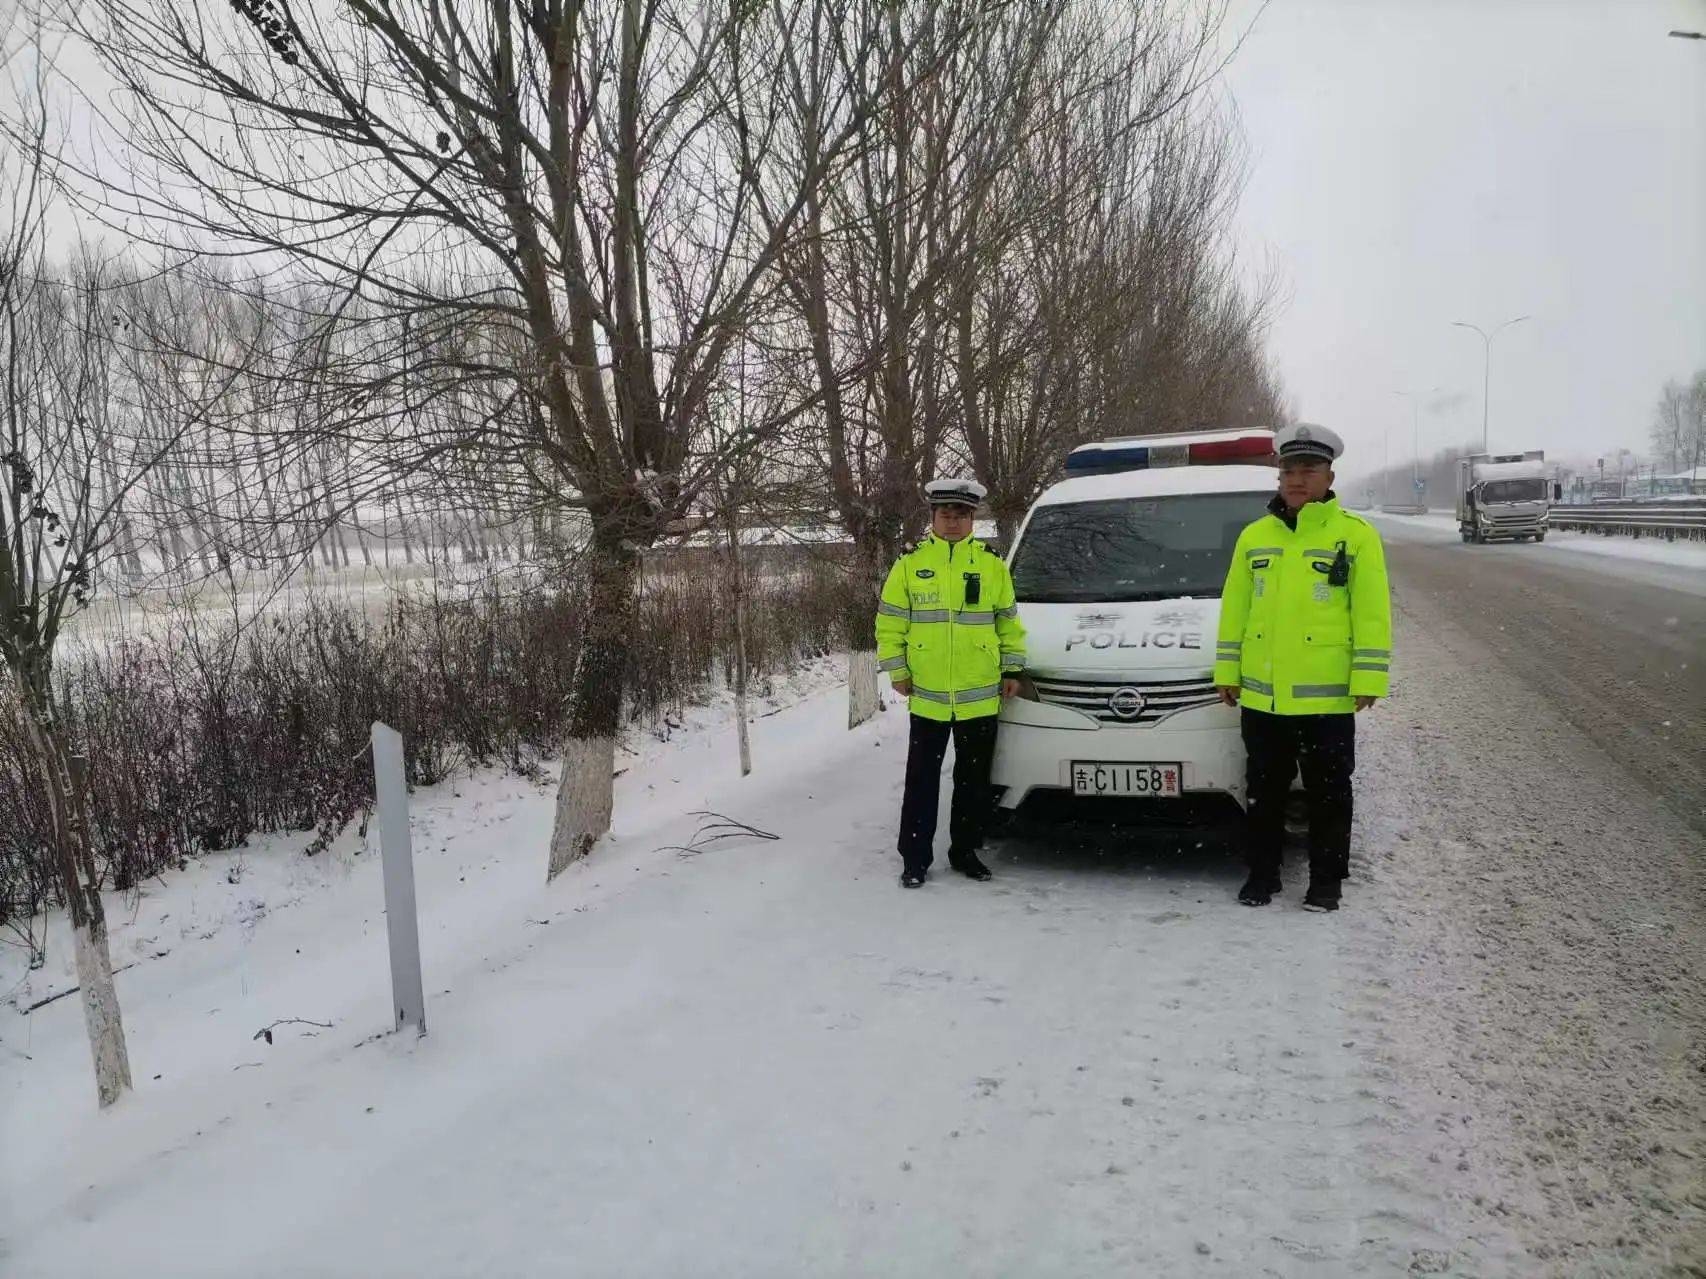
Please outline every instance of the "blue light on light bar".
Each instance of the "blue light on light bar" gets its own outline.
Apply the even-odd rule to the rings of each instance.
[[[1065,469],[1070,476],[1102,475],[1152,468],[1229,463],[1257,464],[1271,462],[1275,433],[1265,428],[1181,433],[1146,437],[1146,443],[1112,440],[1088,443],[1071,450],[1065,462]]]
[[[1078,447],[1069,454],[1065,462],[1066,471],[1075,475],[1110,474],[1137,469],[1146,469],[1150,463],[1148,446],[1090,444]]]

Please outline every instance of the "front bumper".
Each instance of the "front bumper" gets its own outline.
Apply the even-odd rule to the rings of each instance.
[[[1034,790],[1071,789],[1071,765],[1076,761],[1123,763],[1176,763],[1181,765],[1181,786],[1186,793],[1223,794],[1245,803],[1245,757],[1237,710],[1218,705],[1184,711],[1157,724],[1138,726],[1104,724],[1065,707],[1014,698],[1002,706],[991,782],[1005,789],[999,805],[1016,809]]]
[[[1498,540],[1533,536],[1547,531],[1549,520],[1549,512],[1527,516],[1496,515],[1489,519],[1480,519],[1475,526],[1485,540]]]

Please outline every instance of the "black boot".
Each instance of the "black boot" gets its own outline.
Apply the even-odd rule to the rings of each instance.
[[[955,852],[950,849],[949,858],[950,866],[955,870],[973,880],[981,882],[993,879],[992,873],[974,852]]]
[[[1312,882],[1304,898],[1304,909],[1313,912],[1325,912],[1338,910],[1340,905],[1339,883],[1323,884]]]
[[[1270,904],[1273,896],[1281,891],[1281,882],[1277,877],[1252,873],[1238,892],[1238,901],[1248,906],[1264,906]]]
[[[918,870],[908,869],[902,872],[899,883],[902,887],[910,889],[920,887],[926,882],[928,875],[927,870]]]

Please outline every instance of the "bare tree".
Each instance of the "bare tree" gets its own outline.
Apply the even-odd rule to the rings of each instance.
[[[416,387],[495,383],[545,494],[568,494],[588,515],[590,603],[550,860],[552,875],[589,849],[609,824],[614,743],[633,619],[636,554],[697,500],[728,460],[690,450],[708,391],[777,261],[811,234],[807,210],[820,187],[846,164],[872,112],[910,87],[910,46],[895,49],[846,15],[846,0],[785,4],[524,0],[353,0],[336,10],[239,0],[233,16],[189,15],[173,0],[96,0],[74,22],[122,86],[123,113],[113,122],[130,143],[138,177],[106,205],[181,229],[204,249],[272,254],[364,304],[363,324],[392,321],[406,345],[368,368],[349,358],[336,389],[347,401],[393,376],[400,358]],[[471,423],[439,411],[426,438],[384,441],[420,452],[482,448],[491,419]],[[497,336],[482,350],[451,361],[442,335],[459,329]],[[827,73],[779,86],[780,68],[807,63]],[[344,408],[335,430],[378,429],[371,418]],[[750,450],[766,432],[762,423],[735,451]]]
[[[69,619],[90,600],[99,571],[126,535],[125,502],[141,484],[168,471],[177,448],[206,422],[203,407],[221,388],[185,378],[171,361],[154,358],[151,344],[132,341],[132,333],[173,333],[195,322],[173,307],[158,305],[166,294],[125,280],[111,258],[86,248],[68,271],[51,265],[47,245],[56,175],[43,90],[47,68],[38,66],[37,95],[0,129],[0,134],[0,366],[0,657],[21,702],[33,766],[50,814],[58,886],[72,929],[76,967],[101,1105],[111,1105],[130,1085],[128,1057],[111,964],[101,890],[87,819],[88,779],[82,761],[73,755],[52,687],[55,649]]]
[[[1109,405],[1139,417],[1121,398],[1164,371],[1180,386],[1173,401],[1223,399],[1259,358],[1259,316],[1227,282],[1228,266],[1208,271],[1221,230],[1226,170],[1207,164],[1226,148],[1193,103],[1218,70],[1219,7],[1157,5],[1122,9],[1071,0],[1024,0],[998,12],[977,4],[896,5],[870,0],[850,12],[895,47],[917,26],[913,57],[932,63],[918,90],[869,122],[862,162],[807,203],[812,236],[781,260],[789,299],[812,347],[807,377],[823,399],[821,419],[800,446],[829,480],[823,503],[856,543],[858,588],[848,596],[849,723],[862,722],[878,705],[869,618],[882,571],[921,523],[920,483],[939,467],[970,467],[990,490],[992,512],[1007,537],[1070,443],[1109,419]],[[1135,352],[1135,331],[1155,346],[1163,333],[1173,349],[1146,351],[1142,372],[1121,372]],[[930,45],[931,32],[961,25],[967,32],[945,53]]]
[[[982,250],[985,228],[1010,218],[992,199],[1030,124],[1028,107],[1044,69],[1043,57],[1066,9],[1065,0],[1026,0],[1000,7],[969,0],[924,4],[853,0],[845,20],[884,51],[866,67],[868,95],[911,80],[917,91],[887,93],[888,110],[867,119],[859,164],[808,194],[806,219],[812,234],[780,259],[788,298],[809,341],[810,359],[803,375],[822,401],[821,415],[799,448],[816,456],[815,470],[829,479],[822,509],[843,527],[854,542],[856,589],[849,592],[844,636],[849,648],[849,725],[866,720],[879,706],[870,618],[880,577],[904,540],[920,528],[919,484],[932,472],[956,409],[951,392],[946,300],[956,272]],[[803,97],[821,73],[812,62],[788,66],[791,92]]]
[[[5,412],[4,474],[0,497],[0,652],[24,707],[30,752],[51,813],[60,890],[71,923],[78,979],[90,1040],[100,1105],[111,1105],[131,1084],[128,1056],[112,971],[104,913],[85,815],[85,777],[72,757],[56,713],[51,684],[53,650],[66,612],[85,601],[92,580],[87,552],[99,518],[92,465],[85,470],[79,446],[95,444],[82,427],[78,391],[53,360],[67,317],[65,297],[46,276],[43,242],[47,184],[43,134],[37,133],[32,154],[0,157],[0,183],[5,183],[9,224],[0,241],[0,409]]]
[[[1706,453],[1706,368],[1695,373],[1690,386],[1690,397],[1692,408],[1691,444],[1689,463],[1689,477],[1691,487],[1699,483],[1702,458]]]
[[[1699,463],[1702,412],[1706,410],[1706,370],[1702,370],[1688,383],[1667,381],[1655,406],[1649,437],[1655,458],[1662,459],[1666,470],[1673,473]]]

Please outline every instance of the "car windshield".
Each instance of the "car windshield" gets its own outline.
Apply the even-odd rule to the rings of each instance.
[[[1262,513],[1271,493],[1243,492],[1118,499],[1049,506],[1035,510],[1017,549],[1012,571],[1019,602],[1072,603],[1155,600],[1184,596],[1219,597],[1239,531]]]
[[[1540,478],[1515,479],[1488,481],[1482,487],[1482,502],[1495,503],[1544,500],[1546,492],[1546,481]]]

